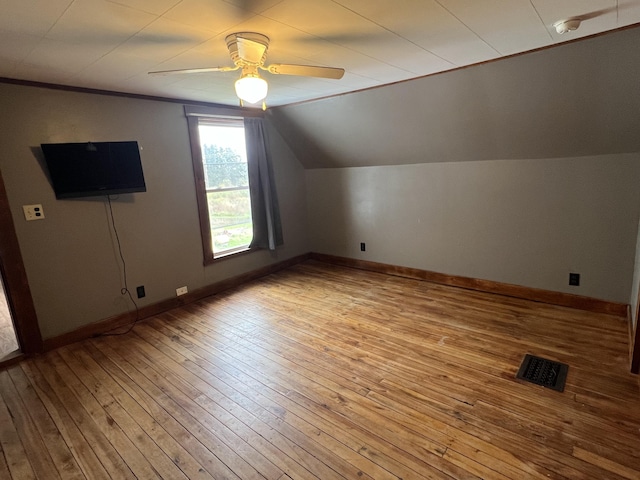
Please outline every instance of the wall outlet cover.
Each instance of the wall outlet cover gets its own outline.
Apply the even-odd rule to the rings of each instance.
[[[41,204],[35,204],[33,205],[23,205],[23,210],[26,221],[40,220],[45,218],[42,206]]]
[[[189,292],[187,286],[183,286],[176,289],[176,295],[179,296],[183,295]]]

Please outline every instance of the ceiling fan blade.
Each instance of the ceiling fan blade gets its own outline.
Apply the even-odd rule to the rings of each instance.
[[[267,49],[267,45],[263,43],[239,36],[236,37],[238,56],[249,63],[261,64],[263,60],[263,57]]]
[[[226,66],[220,67],[197,68],[191,69],[180,69],[174,70],[156,71],[148,72],[149,75],[160,75],[183,74],[203,73],[212,72],[224,72],[237,70],[240,68],[237,66],[232,67]]]
[[[267,67],[263,68],[273,74],[305,76],[334,79],[341,79],[346,71],[341,68],[302,65],[280,64],[272,64]]]
[[[607,14],[616,12],[617,8],[613,7],[611,8],[606,8],[594,11],[579,15],[577,17],[573,17],[579,19],[583,21],[593,19]]]

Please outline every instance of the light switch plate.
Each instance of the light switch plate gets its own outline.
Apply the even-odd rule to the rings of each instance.
[[[33,205],[23,205],[24,216],[27,221],[40,220],[45,218],[42,206],[41,204],[37,204]]]

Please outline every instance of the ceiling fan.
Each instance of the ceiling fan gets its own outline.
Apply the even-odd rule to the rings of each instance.
[[[215,72],[223,72],[241,70],[241,76],[235,83],[235,89],[242,105],[246,103],[255,104],[263,100],[263,108],[266,108],[264,101],[267,95],[268,85],[265,79],[260,76],[259,69],[274,74],[292,75],[334,79],[341,79],[346,71],[341,68],[302,65],[282,64],[276,64],[264,65],[269,44],[269,37],[253,32],[241,32],[228,35],[225,39],[232,60],[235,66],[228,66],[160,71],[148,72],[152,75],[183,74]]]

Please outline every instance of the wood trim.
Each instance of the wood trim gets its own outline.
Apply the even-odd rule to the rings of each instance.
[[[26,354],[34,354],[42,351],[43,344],[36,313],[18,241],[7,195],[2,176],[0,171],[0,232],[0,271],[3,281],[8,304],[14,324],[16,334],[21,351]]]
[[[27,357],[24,353],[17,351],[18,352],[13,352],[1,358],[0,359],[0,369],[4,369],[20,362]]]
[[[57,84],[42,82],[4,77],[0,77],[0,83],[64,91],[71,92],[119,97],[142,100],[156,101],[213,108],[220,108],[227,111],[234,111],[236,116],[264,116],[263,112],[254,108],[245,108],[208,102],[199,101],[169,97],[165,97],[97,89],[91,88]]]
[[[261,109],[249,108],[227,107],[219,106],[197,105],[185,105],[184,110],[186,116],[205,117],[230,117],[234,119],[242,119],[247,117],[260,118],[264,117],[264,113]]]
[[[636,374],[640,373],[640,328],[638,328],[638,323],[640,311],[640,290],[639,288],[638,297],[638,302],[635,313],[636,326],[634,330],[633,319],[629,317],[629,329],[630,335],[629,339],[630,357],[630,372]]]
[[[627,310],[627,305],[578,295],[558,292],[486,280],[447,274],[412,268],[317,253],[311,253],[310,258],[327,263],[392,275],[422,280],[441,284],[535,301],[555,305],[569,307],[592,312],[609,314],[621,317],[625,317]]]
[[[179,297],[172,298],[139,308],[138,320],[148,318],[169,310],[194,302],[201,299],[244,284],[256,279],[293,266],[309,259],[310,254],[304,254],[214,283]],[[44,350],[48,351],[111,331],[115,329],[131,325],[135,320],[135,312],[128,312],[93,323],[55,337],[44,340]]]

